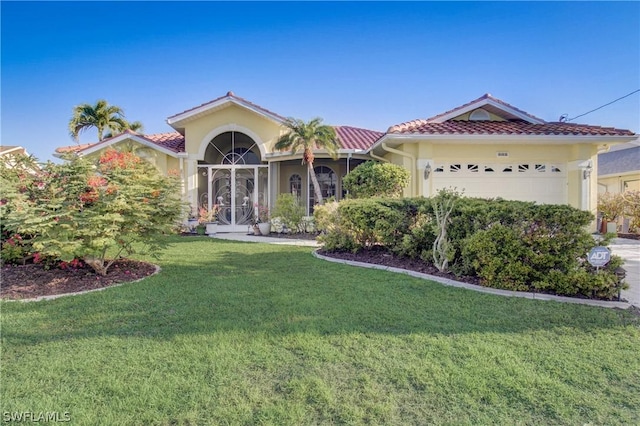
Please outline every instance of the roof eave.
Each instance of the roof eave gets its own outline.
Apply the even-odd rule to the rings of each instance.
[[[184,130],[184,124],[190,120],[204,116],[213,110],[219,109],[227,104],[233,104],[245,108],[278,124],[282,124],[285,122],[281,117],[259,108],[251,104],[235,98],[228,96],[213,102],[171,117],[167,118],[166,122],[177,131]]]
[[[108,140],[107,143],[97,143],[89,147],[75,152],[79,155],[89,155],[100,150],[120,142],[127,140],[132,140],[155,150],[175,158],[179,158],[177,153],[147,139],[142,136],[136,135],[129,133],[123,133]]]
[[[538,144],[542,145],[551,141],[556,144],[594,144],[598,143],[609,144],[620,144],[635,140],[638,136],[608,135],[513,135],[477,134],[421,134],[417,133],[407,134],[398,134],[388,133],[373,144],[366,152],[371,152],[378,148],[383,142],[412,143],[428,141],[455,143],[462,144],[470,141],[474,142],[490,144],[500,144],[519,143]]]

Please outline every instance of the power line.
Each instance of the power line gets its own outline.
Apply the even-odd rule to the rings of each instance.
[[[612,104],[616,102],[632,95],[638,92],[640,92],[640,88],[636,90],[631,92],[621,97],[603,105],[587,112],[579,115],[572,118],[566,119],[566,117],[564,121],[568,122],[576,119],[577,118],[584,116],[600,109]]]

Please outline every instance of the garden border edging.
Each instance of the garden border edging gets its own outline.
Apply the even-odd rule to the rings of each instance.
[[[157,274],[161,271],[161,267],[154,264],[155,270],[151,274],[133,281],[127,281],[104,287],[77,292],[57,294],[55,295],[49,295],[39,296],[35,298],[23,299],[2,299],[3,302],[36,302],[46,300],[52,300],[68,296],[76,296],[94,292],[106,290],[112,288],[119,287],[128,284],[136,283],[141,281],[149,277],[153,276]]]
[[[570,303],[609,308],[629,309],[632,305],[630,303],[615,301],[607,301],[587,299],[582,299],[538,293],[514,291],[490,288],[461,282],[446,278],[399,268],[367,263],[334,258],[322,255],[318,253],[319,249],[312,252],[313,256],[319,259],[352,266],[383,270],[391,272],[400,273],[414,277],[434,281],[447,286],[457,287],[479,292],[508,297],[516,297],[537,300],[554,301],[566,303]]]

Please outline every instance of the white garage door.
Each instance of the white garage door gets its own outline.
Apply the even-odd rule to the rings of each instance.
[[[491,198],[500,197],[506,199],[526,201],[533,201],[543,204],[564,204],[568,203],[566,164],[532,163],[504,164],[498,164],[474,162],[475,163],[460,163],[436,164],[433,170],[433,193],[444,188],[456,188],[466,196],[473,197]]]

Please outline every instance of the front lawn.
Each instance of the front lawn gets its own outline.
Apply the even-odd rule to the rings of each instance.
[[[3,420],[9,413],[69,412],[72,424],[438,424],[640,424],[640,321],[627,312],[569,304],[500,297],[452,288],[402,275],[335,264],[312,258],[309,248],[228,242],[206,238],[173,237],[159,262],[163,272],[144,281],[81,296],[36,303],[1,302],[2,343],[0,393]]]

